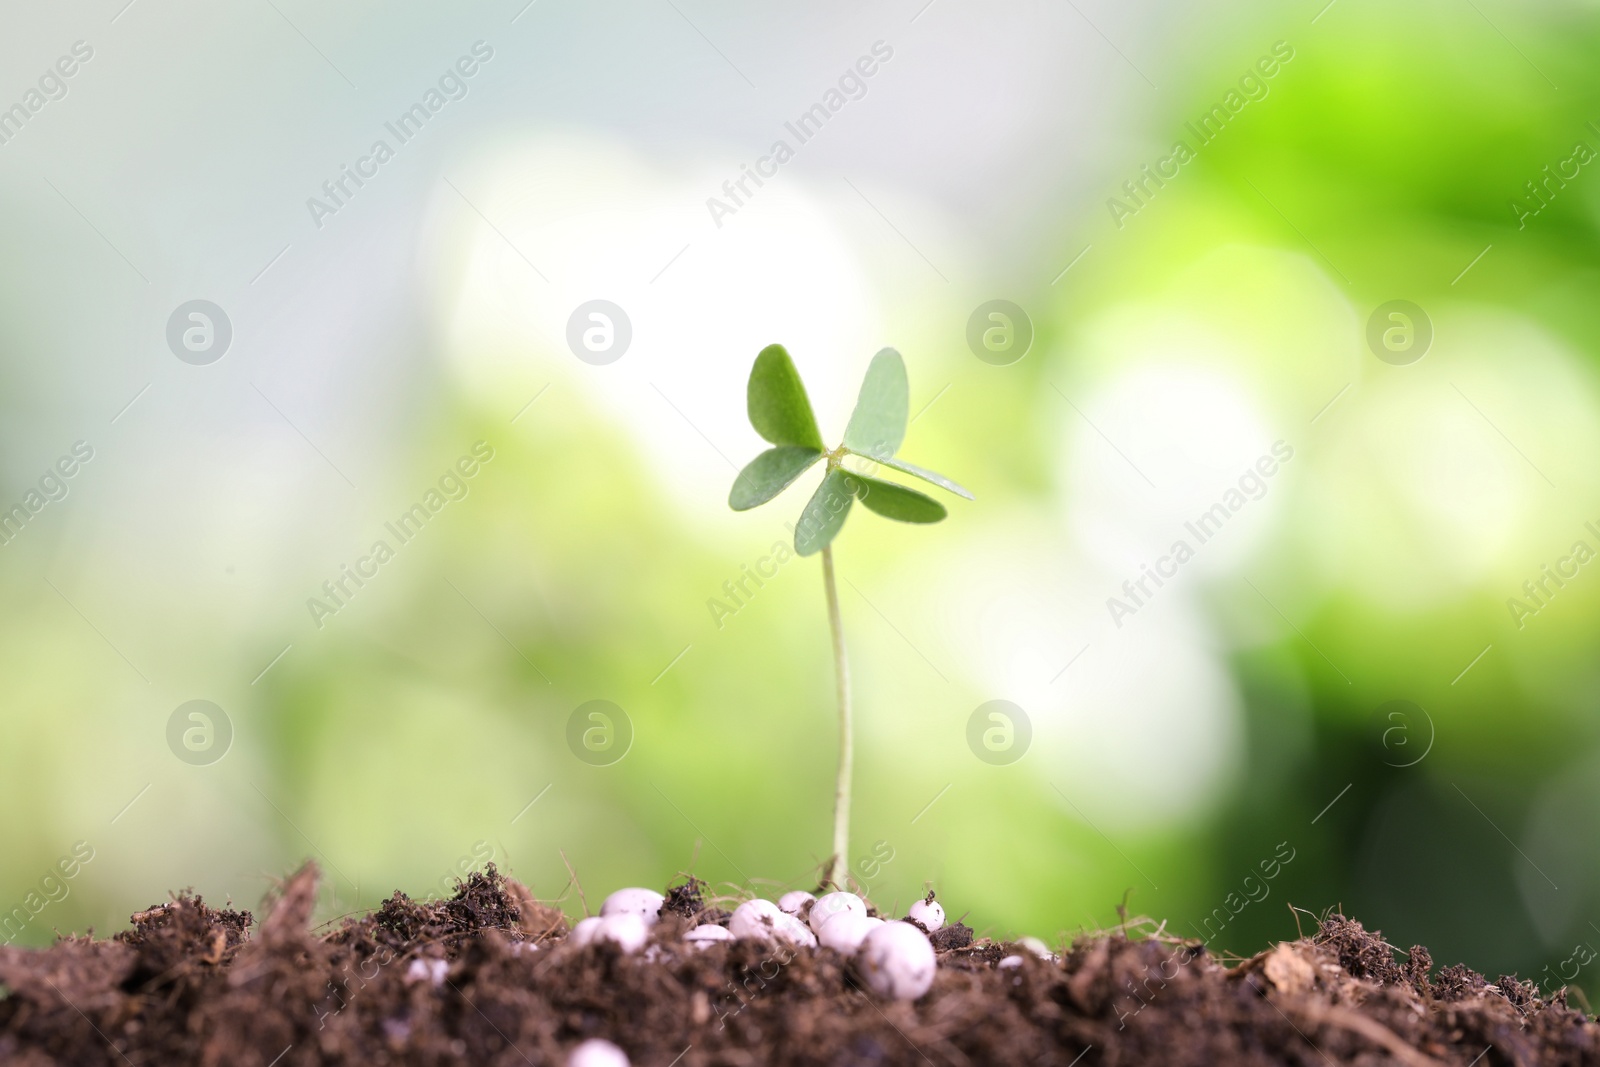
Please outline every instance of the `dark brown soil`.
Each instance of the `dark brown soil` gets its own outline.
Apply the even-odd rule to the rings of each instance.
[[[860,991],[847,960],[829,951],[786,951],[744,941],[687,951],[680,934],[697,920],[723,918],[696,881],[674,888],[645,953],[627,957],[608,944],[568,946],[562,914],[492,868],[469,877],[451,900],[422,904],[397,893],[374,913],[319,934],[309,929],[318,873],[310,864],[288,881],[254,929],[251,916],[183,895],[133,916],[133,928],[107,940],[67,937],[46,951],[0,949],[0,1062],[11,1066],[409,1064],[560,1065],[579,1040],[600,1035],[623,1047],[636,1067],[779,1064],[966,1065],[971,1064],[1352,1065],[1496,1065],[1600,1064],[1600,1029],[1592,1019],[1513,977],[1491,982],[1459,966],[1434,973],[1425,948],[1403,955],[1352,920],[1330,915],[1315,935],[1230,964],[1140,921],[1078,940],[1056,961],[1036,958],[1017,946],[976,939],[958,924],[937,933],[940,969],[932,991],[916,1003],[881,1002]]]

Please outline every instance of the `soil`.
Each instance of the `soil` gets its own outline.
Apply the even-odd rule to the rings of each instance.
[[[1056,960],[1040,959],[1018,945],[979,939],[955,923],[934,934],[940,965],[932,991],[914,1003],[880,1001],[861,991],[848,959],[826,950],[786,950],[751,942],[718,943],[700,952],[681,945],[681,933],[699,921],[725,921],[731,899],[711,899],[697,880],[673,888],[645,952],[628,957],[611,945],[569,946],[563,914],[491,867],[469,876],[450,900],[419,904],[398,892],[373,913],[318,932],[310,924],[319,873],[309,863],[269,900],[263,922],[185,894],[132,916],[133,928],[106,940],[68,936],[46,950],[0,949],[0,1063],[18,1067],[187,1064],[288,1067],[316,1064],[559,1065],[578,1041],[599,1035],[623,1047],[636,1067],[783,1064],[950,1066],[1004,1064],[1314,1065],[1332,1067],[1600,1064],[1600,1027],[1589,1017],[1513,976],[1489,981],[1459,965],[1435,971],[1425,948],[1401,954],[1352,919],[1329,914],[1315,934],[1241,961],[1215,958],[1200,942],[1173,938],[1147,919],[1079,938]]]

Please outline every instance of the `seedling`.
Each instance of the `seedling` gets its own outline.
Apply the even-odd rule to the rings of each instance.
[[[888,347],[873,356],[840,445],[826,450],[812,408],[794,363],[782,345],[769,345],[757,355],[748,381],[747,404],[751,424],[773,447],[760,454],[739,473],[729,495],[729,506],[738,512],[751,509],[772,499],[821,459],[826,461],[826,473],[794,527],[794,549],[801,557],[821,553],[835,668],[840,734],[832,849],[823,882],[843,888],[847,861],[853,751],[853,725],[849,672],[831,548],[856,499],[886,518],[909,523],[936,523],[947,516],[944,505],[916,490],[844,468],[844,460],[850,456],[913,476],[971,500],[972,494],[947,477],[895,458],[908,423],[909,390],[905,366],[898,352]]]

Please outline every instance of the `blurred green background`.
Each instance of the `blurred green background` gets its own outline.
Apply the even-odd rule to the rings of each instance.
[[[893,344],[910,366],[913,421],[902,456],[951,474],[978,494],[935,528],[902,527],[857,510],[836,545],[859,719],[852,857],[880,906],[902,908],[929,886],[981,933],[1054,937],[1115,922],[1118,903],[1245,954],[1335,906],[1442,961],[1559,984],[1600,935],[1600,568],[1600,516],[1597,252],[1600,13],[1589,3],[958,5],[505,4],[211,7],[121,1],[7,15],[0,97],[30,110],[1,151],[4,507],[19,502],[78,440],[94,453],[1,551],[0,905],[38,903],[17,944],[92,925],[102,934],[182,886],[248,906],[305,855],[327,868],[326,917],[373,906],[396,887],[422,896],[488,856],[576,915],[614,888],[694,874],[733,889],[811,888],[827,852],[836,728],[821,577],[816,559],[790,559],[730,616],[709,605],[787,536],[817,472],[765,510],[734,515],[724,503],[734,473],[761,447],[742,410],[745,375],[760,346],[786,343],[834,440],[872,352]],[[173,308],[214,300],[233,325],[229,350],[203,367],[176,359],[165,338]],[[625,309],[633,340],[615,363],[590,365],[567,347],[568,316],[594,298]],[[632,745],[611,765],[584,763],[566,741],[574,708],[600,698],[624,710]],[[1024,709],[1032,741],[1013,763],[982,762],[966,742],[974,709],[999,698]],[[184,761],[167,740],[174,709],[194,699],[221,707],[233,737],[215,762]],[[966,340],[973,310],[996,298],[1020,305],[1034,332],[1027,350],[981,360]],[[881,40],[893,53],[804,145],[785,130]],[[387,529],[480,442],[491,458],[403,545]],[[493,53],[404,145],[386,130],[481,41]],[[706,205],[783,138],[796,155],[720,220]],[[397,151],[329,215],[306,205],[383,137]],[[381,538],[396,551],[331,615],[307,607]],[[1411,302],[1412,348],[1369,345],[1369,320],[1391,300]],[[79,40],[94,52],[37,110],[26,95]],[[65,883],[45,876],[81,840],[94,855]],[[1188,527],[1220,501],[1230,517],[1203,544]],[[1281,442],[1273,475],[1231,489]],[[1160,564],[1170,576],[1133,598],[1123,588]],[[1194,558],[1162,565],[1179,539]]]

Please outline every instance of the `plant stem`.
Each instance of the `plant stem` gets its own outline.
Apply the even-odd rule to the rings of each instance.
[[[839,890],[846,889],[845,876],[847,864],[853,761],[853,722],[850,687],[850,675],[835,577],[831,545],[823,547],[821,554],[831,633],[839,711],[839,752],[834,811],[833,852],[823,881],[830,882]]]

